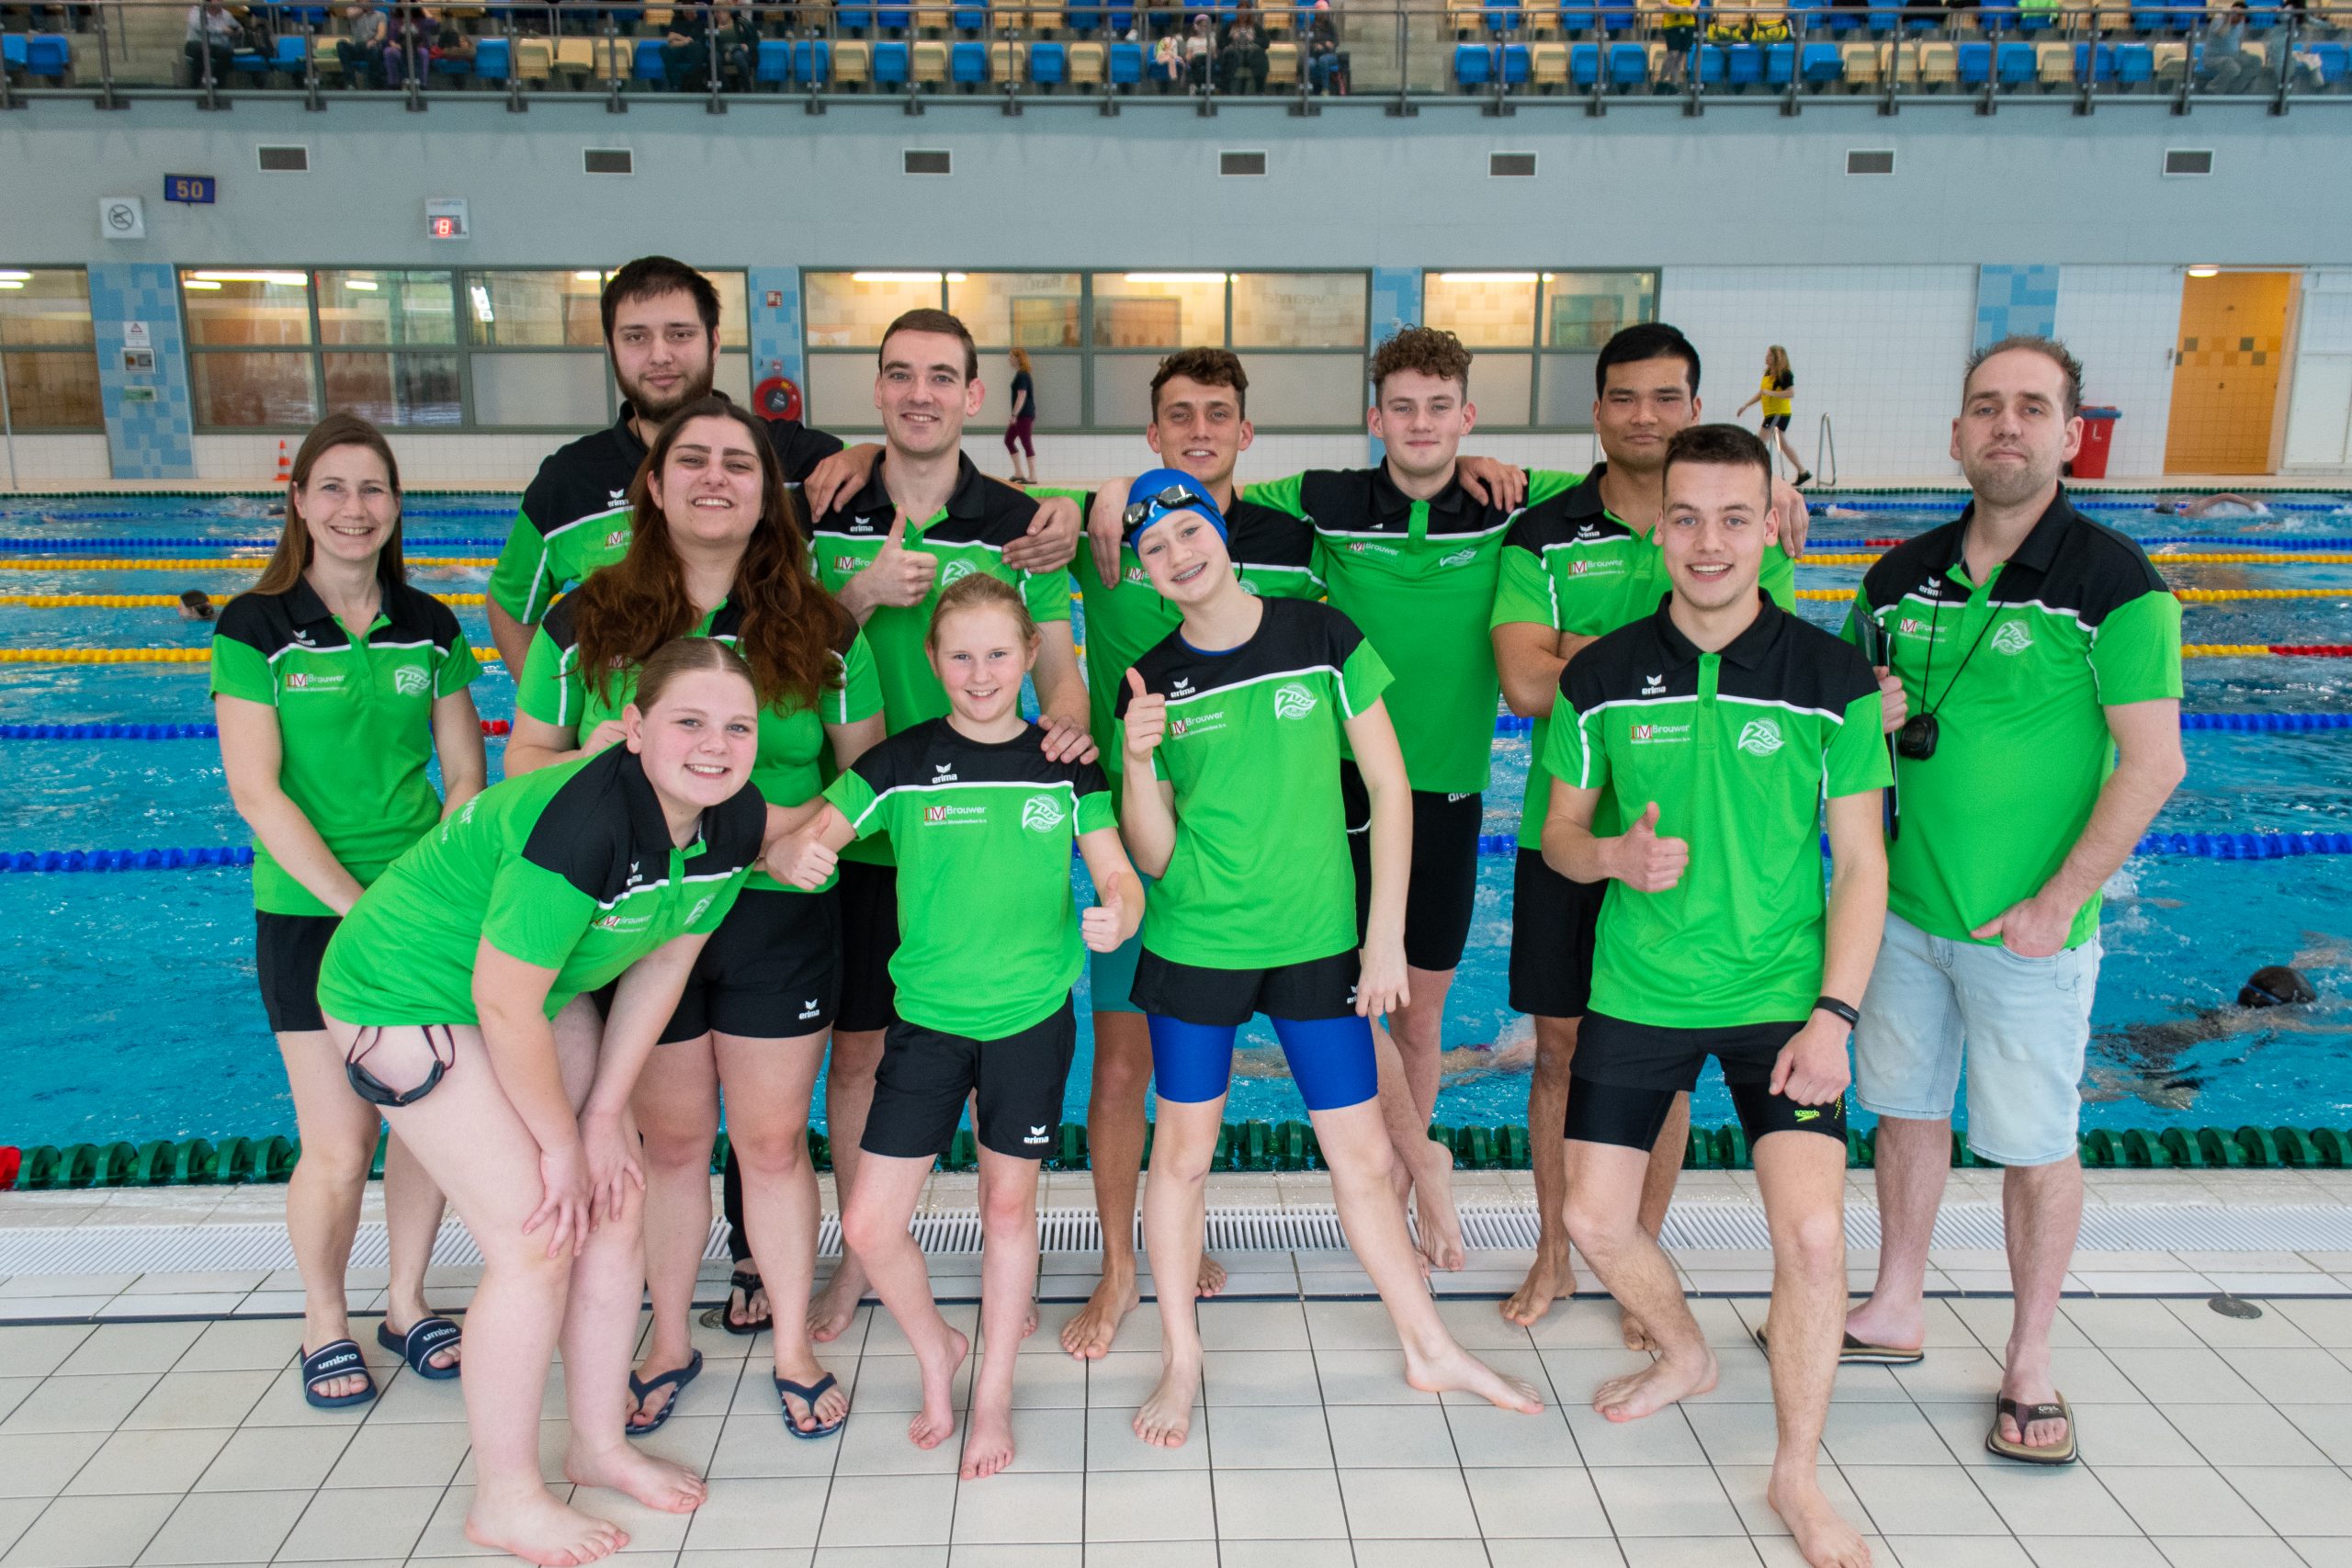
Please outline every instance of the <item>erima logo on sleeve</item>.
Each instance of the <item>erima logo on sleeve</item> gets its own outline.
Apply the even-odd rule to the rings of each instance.
[[[608,504],[616,507],[627,504],[628,500],[628,490],[622,489],[608,491]]]
[[[2013,656],[2023,652],[2032,646],[2032,639],[2020,621],[2011,620],[2003,624],[1991,638],[1991,647],[2002,654]]]
[[[404,665],[394,671],[393,682],[396,693],[401,695],[411,696],[424,693],[429,685],[429,678],[423,669],[411,665]]]
[[[1065,820],[1066,814],[1056,797],[1046,795],[1037,795],[1029,798],[1023,807],[1022,822],[1024,829],[1039,832],[1051,831]]]
[[[1778,722],[1769,718],[1757,718],[1749,721],[1745,725],[1736,743],[1738,749],[1758,757],[1768,757],[1782,748],[1784,742]]]
[[[1293,682],[1278,688],[1273,698],[1276,717],[1283,719],[1302,719],[1308,716],[1317,705],[1317,698],[1304,683]]]

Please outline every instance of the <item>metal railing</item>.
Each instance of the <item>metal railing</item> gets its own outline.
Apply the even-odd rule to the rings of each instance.
[[[604,0],[422,8],[257,6],[192,7],[177,0],[109,0],[100,6],[14,6],[0,82],[0,109],[67,96],[117,109],[140,97],[179,96],[219,109],[236,96],[295,99],[316,110],[345,96],[396,97],[415,112],[447,97],[498,96],[516,113],[541,100],[599,100],[612,113],[643,101],[698,102],[711,114],[745,101],[896,103],[910,113],[956,99],[1019,113],[1025,103],[1090,103],[1107,115],[1128,104],[1167,101],[1212,116],[1222,103],[1285,103],[1295,115],[1359,97],[1404,116],[1449,100],[1506,116],[1526,104],[1557,100],[1596,117],[1621,104],[1670,107],[1693,118],[1715,104],[1755,103],[1793,116],[1816,104],[1868,104],[1889,115],[1914,99],[1971,102],[1980,115],[2036,99],[2087,115],[2112,99],[2169,105],[2178,114],[2207,99],[2261,103],[2281,115],[2298,103],[2352,97],[2352,0],[2317,0],[2295,12],[2267,3],[2211,16],[2202,6],[2090,0],[2031,8],[1986,3],[1971,11],[1870,5],[1580,5],[1508,0],[1346,0],[1326,11],[1289,5],[769,4],[671,7]]]

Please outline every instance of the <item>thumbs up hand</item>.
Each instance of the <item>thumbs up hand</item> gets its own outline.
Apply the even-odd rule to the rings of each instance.
[[[1115,886],[1108,896],[1081,913],[1081,935],[1083,942],[1090,950],[1100,953],[1111,953],[1121,945],[1124,934],[1125,901]]]
[[[1675,887],[1689,862],[1688,841],[1675,838],[1660,838],[1656,831],[1660,807],[1653,800],[1642,815],[1615,841],[1611,875],[1638,891],[1653,894]]]
[[[928,553],[905,547],[907,523],[903,513],[895,519],[872,564],[860,575],[870,579],[867,590],[870,604],[909,608],[923,604],[930,592],[938,570],[937,558]]]
[[[1131,698],[1125,717],[1125,750],[1130,771],[1140,776],[1148,775],[1151,756],[1162,741],[1166,731],[1166,701],[1164,696],[1148,692],[1140,675],[1131,667],[1125,674]]]

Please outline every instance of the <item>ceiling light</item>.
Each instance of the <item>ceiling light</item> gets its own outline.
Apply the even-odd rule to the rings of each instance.
[[[21,282],[31,280],[32,276],[30,272],[20,270],[0,270],[0,280]]]
[[[0,289],[15,290],[21,289],[25,287],[25,280],[13,278],[0,277]]]
[[[257,283],[288,288],[308,288],[309,275],[299,272],[214,270],[198,271],[191,276],[198,281],[220,283],[235,282]]]
[[[187,290],[220,291],[224,286],[217,280],[191,279],[183,280],[182,288]]]
[[[572,278],[576,281],[594,283],[601,280],[602,275],[596,270],[580,270],[572,273]]]
[[[2190,265],[2187,270],[2187,275],[2191,277],[2205,278],[2216,276],[2221,270],[2219,266],[2211,265]]]
[[[379,285],[372,279],[354,278],[343,279],[343,287],[353,290],[372,292],[379,290]]]

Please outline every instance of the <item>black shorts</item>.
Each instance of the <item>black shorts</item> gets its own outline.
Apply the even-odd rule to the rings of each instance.
[[[1573,1063],[1564,1134],[1567,1139],[1650,1150],[1678,1093],[1694,1089],[1708,1055],[1718,1058],[1745,1135],[1751,1149],[1766,1134],[1793,1130],[1816,1132],[1845,1142],[1846,1127],[1844,1099],[1826,1106],[1804,1105],[1770,1091],[1769,1081],[1781,1050],[1804,1025],[1801,1022],[1775,1022],[1724,1028],[1672,1028],[1635,1023],[1591,1011],[1584,1018]]]
[[[851,1032],[880,1032],[896,1023],[895,987],[888,967],[899,944],[896,866],[843,859],[839,863],[838,892],[841,926],[841,962],[839,1000],[833,1021],[837,1030]]]
[[[1352,1015],[1360,963],[1358,951],[1351,949],[1323,958],[1272,967],[1230,969],[1193,965],[1168,961],[1146,947],[1138,959],[1131,999],[1139,1010],[1201,1026],[1239,1027],[1256,1013],[1299,1021]]]
[[[1074,1003],[1068,997],[1049,1018],[1007,1037],[984,1042],[899,1021],[889,1026],[876,1073],[875,1093],[859,1146],[866,1153],[888,1157],[931,1158],[947,1151],[967,1096],[977,1095],[976,1136],[982,1147],[1016,1158],[1043,1159],[1055,1151],[1076,1041]]]
[[[280,914],[256,910],[256,974],[267,1021],[273,1033],[320,1032],[325,1028],[317,996],[320,972],[328,943],[340,923],[340,917]]]
[[[1410,966],[1435,972],[1451,971],[1459,965],[1472,921],[1477,882],[1477,845],[1483,808],[1480,794],[1454,795],[1412,791],[1412,840],[1405,929],[1406,958]],[[1342,800],[1355,878],[1359,942],[1366,930],[1371,897],[1370,801],[1355,762],[1341,761]]]
[[[1773,414],[1764,416],[1760,428],[1761,432],[1784,431],[1789,429],[1792,414]]]
[[[1575,882],[1549,867],[1539,850],[1519,849],[1514,874],[1511,942],[1509,967],[1509,1006],[1531,1017],[1581,1018],[1589,1006],[1599,919],[1608,884]]]
[[[839,901],[834,889],[820,893],[746,888],[705,945],[674,1014],[660,1037],[663,1044],[691,1040],[714,1031],[752,1039],[787,1039],[822,1032],[831,1027],[838,1000],[841,945]]]

